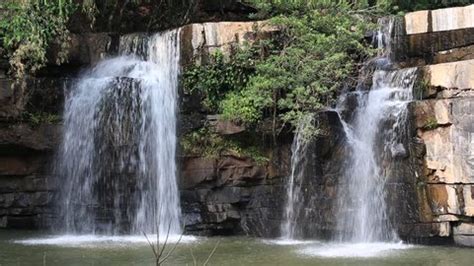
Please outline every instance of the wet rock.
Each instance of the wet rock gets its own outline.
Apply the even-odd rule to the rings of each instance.
[[[462,61],[467,60],[474,59],[474,45],[469,45],[469,46],[458,48],[451,49],[435,53],[432,64],[437,64],[444,63]]]
[[[456,244],[465,246],[474,247],[474,224],[470,223],[459,223],[453,227],[453,232],[454,240]]]
[[[243,233],[259,236],[274,236],[280,223],[282,203],[282,191],[280,185],[283,174],[281,168],[270,167],[269,165],[259,165],[247,158],[240,158],[229,156],[223,156],[214,159],[199,157],[186,157],[183,161],[183,169],[182,182],[184,186],[181,192],[181,200],[184,218],[186,222],[186,230],[198,234],[230,234]]]
[[[29,78],[23,82],[25,83],[14,85],[13,87],[13,81],[9,79],[0,79],[0,121],[5,121],[20,120],[24,119],[24,115],[29,113],[35,115],[42,113],[47,113],[53,115],[61,113],[63,107],[64,95],[64,89],[68,87],[71,83],[71,79],[59,78]]]
[[[113,41],[117,38],[114,34],[104,33],[83,33],[79,34],[71,34],[68,48],[66,52],[67,56],[65,63],[69,65],[86,66],[95,64],[106,57],[114,54],[113,48]],[[57,56],[61,48],[53,45],[48,52],[49,62],[54,66],[58,60]]]
[[[43,124],[36,127],[28,124],[18,124],[6,125],[0,124],[0,154],[17,154],[22,152],[22,150],[44,151],[48,152],[57,148],[59,146],[61,125]]]
[[[217,163],[215,159],[198,157],[192,158],[186,158],[182,168],[182,180],[184,189],[187,189],[195,187],[204,182],[214,180],[216,177],[216,171]]]
[[[408,154],[402,143],[400,143],[393,145],[391,148],[391,153],[393,158],[405,158],[409,155]]]
[[[428,62],[432,62],[432,54],[437,52],[444,51],[451,49],[463,47],[468,46],[474,44],[474,28],[470,28],[466,29],[462,29],[453,31],[439,32],[432,32],[420,34],[410,35],[407,36],[407,47],[405,51],[405,55],[412,57],[422,57],[427,58]]]

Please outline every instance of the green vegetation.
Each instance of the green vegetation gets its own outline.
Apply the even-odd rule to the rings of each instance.
[[[276,14],[300,12],[305,12],[309,9],[324,9],[330,7],[344,6],[345,8],[349,7],[356,10],[368,10],[394,13],[420,10],[425,9],[431,9],[464,5],[471,4],[473,0],[339,0],[341,1],[335,0],[247,0],[246,2],[254,6],[259,9],[261,14],[272,15]]]
[[[0,36],[10,62],[12,75],[17,78],[22,78],[25,74],[34,73],[43,67],[47,62],[47,50],[50,44],[54,43],[60,47],[57,57],[57,64],[62,64],[65,60],[69,37],[69,32],[67,28],[67,23],[71,14],[72,14],[76,7],[72,0],[26,0],[24,1],[10,1],[0,4],[0,8],[5,11],[0,18]]]
[[[99,16],[111,19],[114,13],[121,14],[126,6],[137,8],[141,6],[154,4],[159,6],[158,14],[151,15],[150,25],[158,23],[164,15],[169,16],[173,13],[184,13],[183,23],[187,21],[190,10],[194,10],[199,1],[183,1],[159,0],[155,2],[150,0],[131,0],[127,1],[109,0],[3,0],[0,4],[0,38],[7,57],[10,61],[12,76],[20,78],[27,74],[33,74],[47,64],[47,56],[48,47],[53,44],[59,47],[59,54],[55,58],[55,63],[60,64],[66,60],[66,55],[69,38],[69,32],[67,26],[69,19],[75,11],[79,10],[88,17],[92,26]],[[245,0],[244,2],[255,7],[260,11],[253,15],[258,18],[265,18],[282,15],[291,16],[309,16],[316,10],[324,13],[338,10],[337,15],[349,12],[354,14],[356,11],[369,14],[385,12],[396,13],[402,11],[411,11],[421,9],[429,9],[470,4],[473,0],[341,0],[337,1],[331,0]]]
[[[205,109],[210,113],[219,111],[219,104],[225,97],[228,92],[236,91],[243,87],[247,82],[249,77],[254,71],[254,67],[255,61],[252,57],[251,49],[245,49],[231,55],[231,58],[226,59],[223,54],[219,51],[211,55],[207,64],[197,64],[189,67],[184,74],[183,83],[183,87],[190,93],[201,93],[204,97],[202,104]]]
[[[428,130],[432,130],[438,127],[438,122],[436,118],[437,117],[429,117],[426,121],[425,126],[424,124],[424,129]]]
[[[383,2],[385,8],[389,11],[395,13],[399,11],[405,12],[408,11],[412,11],[428,9],[432,9],[448,7],[466,5],[474,2],[471,0],[383,0],[378,2]]]
[[[23,115],[23,119],[33,126],[37,126],[43,124],[55,124],[61,121],[61,117],[58,115],[45,112],[33,112],[35,113],[29,112],[24,112]]]
[[[207,65],[190,67],[183,75],[184,87],[191,91],[198,91],[204,95],[204,105],[212,111],[220,113],[226,118],[252,127],[268,118],[272,120],[274,134],[288,124],[295,128],[303,118],[315,113],[334,102],[336,96],[341,88],[355,84],[358,71],[358,63],[373,55],[374,51],[364,42],[364,33],[376,26],[360,16],[359,12],[348,1],[341,1],[335,5],[333,1],[314,1],[320,4],[301,7],[290,0],[289,5],[283,4],[274,6],[284,11],[274,17],[269,22],[280,29],[280,34],[269,40],[261,40],[239,50],[224,61],[222,55],[214,55]],[[287,8],[296,12],[287,12]]]
[[[418,100],[422,100],[426,93],[427,94],[429,92],[430,82],[424,78],[419,78],[416,82],[414,87],[413,90],[414,98]]]
[[[209,127],[205,126],[205,127],[185,135],[181,140],[181,145],[185,154],[192,155],[202,155],[211,158],[217,158],[223,155],[233,155],[231,156],[250,158],[260,164],[268,163],[268,159],[264,154],[260,146],[255,144],[252,140],[243,141],[240,139],[235,139],[231,137],[225,137],[214,132]]]

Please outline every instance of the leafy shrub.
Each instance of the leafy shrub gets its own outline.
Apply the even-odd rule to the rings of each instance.
[[[300,124],[301,120],[309,114],[314,113],[333,103],[340,89],[355,83],[358,72],[359,63],[375,53],[364,41],[364,33],[375,26],[357,14],[357,10],[352,9],[350,5],[342,1],[338,4],[328,1],[325,9],[308,8],[301,13],[279,15],[271,19],[270,23],[280,29],[280,34],[268,41],[258,41],[238,51],[227,60],[220,56],[203,66],[196,66],[184,73],[184,86],[192,91],[198,91],[205,95],[204,105],[211,110],[223,114],[224,118],[244,123],[248,126],[255,125],[266,118],[273,119],[273,126],[290,124],[295,128]]]
[[[188,93],[198,92],[204,95],[203,106],[210,112],[217,112],[219,107],[219,102],[225,97],[226,93],[237,90],[243,86],[248,80],[248,76],[253,72],[254,62],[249,52],[241,50],[240,52],[233,55],[230,59],[226,60],[220,51],[210,55],[209,63],[204,65],[198,64],[189,67],[184,73],[182,78],[184,87]]]
[[[250,158],[260,164],[268,162],[268,158],[263,153],[260,147],[234,139],[224,137],[211,130],[209,127],[204,127],[193,132],[186,134],[181,140],[181,145],[185,154],[190,155],[203,155],[210,158],[216,158],[223,155],[231,155],[233,156]]]
[[[57,64],[63,63],[67,56],[66,52],[69,39],[69,32],[67,28],[67,23],[76,6],[72,0],[29,0],[21,2],[11,1],[4,3],[0,6],[5,12],[0,19],[0,36],[3,42],[3,45],[8,54],[10,61],[11,69],[13,76],[19,79],[28,73],[34,73],[44,66],[47,62],[46,54],[48,46],[53,42],[60,46],[60,51],[57,58]]]

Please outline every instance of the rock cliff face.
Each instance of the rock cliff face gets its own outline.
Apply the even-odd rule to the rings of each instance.
[[[424,52],[426,66],[422,66],[423,80],[418,92],[419,100],[413,103],[413,123],[416,130],[416,137],[424,146],[422,171],[417,178],[418,198],[426,205],[420,204],[422,223],[430,223],[439,229],[432,234],[447,238],[453,238],[457,244],[474,246],[474,212],[474,178],[474,62],[473,58],[474,36],[474,5],[471,6],[410,13],[405,16],[409,43],[409,53],[423,46],[418,52]]]
[[[426,198],[435,222],[448,223],[453,229],[450,234],[458,244],[469,245],[474,245],[474,236],[469,228],[474,226],[474,133],[474,96],[473,92],[474,84],[473,74],[474,70],[474,59],[455,62],[425,66],[427,85],[424,99],[415,103],[414,117],[417,130],[417,136],[425,143],[426,153],[424,157],[424,170],[421,181],[426,188]]]
[[[45,228],[56,216],[54,202],[58,185],[62,182],[53,176],[54,154],[60,142],[61,125],[57,123],[61,116],[64,95],[82,69],[91,66],[107,56],[116,54],[118,49],[119,33],[83,33],[72,34],[68,64],[60,66],[49,65],[37,78],[26,80],[24,84],[15,84],[5,76],[6,69],[1,70],[0,87],[0,228]],[[274,158],[271,162],[260,165],[248,158],[241,158],[229,155],[218,158],[197,157],[180,154],[183,217],[186,222],[188,231],[198,234],[230,234],[245,233],[259,235],[277,235],[280,214],[277,210],[281,209],[283,180],[288,168],[286,164],[289,157],[289,144],[281,143],[281,147],[268,153]],[[181,28],[181,65],[185,66],[194,62],[204,62],[213,51],[221,50],[226,56],[239,45],[267,36],[275,30],[265,26],[265,22],[228,22],[210,23],[190,24]],[[183,94],[181,98],[180,132],[184,133],[201,126],[210,119],[217,131],[223,134],[241,134],[243,129],[230,123],[213,119],[202,111],[193,96]],[[55,55],[54,46],[49,55],[53,60]]]
[[[417,100],[410,105],[410,137],[405,144],[409,153],[397,161],[397,170],[391,173],[388,183],[390,214],[401,237],[410,240],[427,242],[435,241],[448,242],[474,246],[474,9],[472,5],[467,7],[409,13],[405,17],[405,32],[401,38],[401,66],[420,66],[421,80],[416,89]],[[16,86],[5,76],[4,61],[0,63],[0,228],[44,228],[50,219],[55,217],[54,201],[57,184],[51,170],[54,160],[54,153],[60,140],[61,125],[55,120],[61,116],[64,93],[82,68],[92,65],[107,55],[114,55],[117,51],[119,33],[76,33],[72,38],[69,64],[59,67],[51,65],[36,78],[27,80],[24,88]],[[216,158],[200,157],[180,153],[180,182],[183,216],[189,232],[200,234],[245,234],[270,237],[278,235],[285,199],[285,186],[289,165],[291,139],[281,139],[277,148],[268,151],[271,161],[260,165],[250,159],[227,155]],[[328,126],[328,135],[317,140],[310,148],[307,154],[310,158],[304,186],[307,192],[304,199],[306,206],[318,206],[305,210],[309,220],[304,230],[307,236],[328,236],[334,231],[337,220],[334,201],[337,196],[336,186],[346,149],[339,119],[335,112],[324,112],[319,119]],[[181,30],[182,66],[195,62],[205,62],[209,54],[218,49],[227,54],[239,45],[272,35],[277,29],[269,27],[263,22],[215,22],[185,25]],[[202,111],[194,95],[187,95],[182,92],[181,97],[180,133],[187,132],[210,122],[220,134],[245,135],[245,128],[220,121]],[[49,56],[54,58],[54,49]]]

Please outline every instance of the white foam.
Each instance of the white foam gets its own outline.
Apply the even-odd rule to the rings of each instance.
[[[342,257],[361,257],[359,258],[375,257],[393,255],[396,251],[405,250],[414,247],[411,245],[404,244],[401,242],[397,243],[330,243],[317,246],[313,246],[305,247],[297,252],[303,255],[312,256],[333,258]]]
[[[43,245],[66,246],[72,247],[83,246],[110,246],[133,245],[143,245],[148,244],[147,239],[143,236],[136,235],[134,236],[111,236],[89,235],[63,235],[59,236],[50,236],[42,238],[36,238],[20,240],[15,240],[14,243],[26,245]],[[168,244],[178,242],[184,244],[194,242],[198,240],[198,237],[190,236],[170,235],[167,240],[165,237],[160,237],[160,242],[163,243],[167,241]],[[154,235],[149,235],[148,237],[151,242],[156,243],[156,234]]]
[[[289,246],[296,245],[306,245],[320,243],[319,241],[315,240],[299,240],[283,238],[278,238],[280,239],[271,239],[263,240],[262,242],[266,244],[273,245]]]

